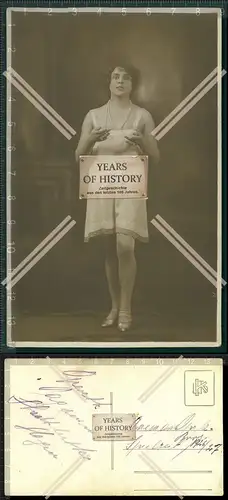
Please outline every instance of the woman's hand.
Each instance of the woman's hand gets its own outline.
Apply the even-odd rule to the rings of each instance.
[[[105,140],[108,136],[109,134],[109,130],[105,128],[99,127],[100,128],[96,128],[92,129],[92,130],[89,136],[89,142],[93,145],[97,142]]]
[[[125,136],[126,141],[130,144],[132,145],[136,145],[142,147],[143,145],[143,134],[140,132],[136,130],[135,130],[127,136]]]
[[[97,141],[104,141],[108,137],[109,131],[108,129],[99,127],[98,129],[93,126],[93,121],[92,117],[91,112],[88,112],[83,122],[81,134],[75,154],[76,162],[79,162],[80,157],[87,154],[91,154],[92,149],[94,145]]]

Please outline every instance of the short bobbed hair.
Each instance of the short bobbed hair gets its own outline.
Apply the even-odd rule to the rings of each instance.
[[[108,83],[109,85],[111,80],[111,76],[113,72],[116,68],[122,69],[131,77],[132,85],[132,92],[136,91],[139,85],[140,81],[140,73],[138,69],[132,65],[131,64],[127,64],[123,62],[117,60],[116,65],[115,63],[109,68],[107,77]]]

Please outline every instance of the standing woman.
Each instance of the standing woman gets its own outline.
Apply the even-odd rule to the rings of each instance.
[[[132,320],[131,309],[132,295],[136,276],[135,243],[136,238],[143,242],[148,242],[148,229],[146,200],[140,199],[105,199],[87,199],[87,206],[85,228],[85,241],[88,242],[91,237],[102,235],[106,251],[105,268],[112,305],[111,310],[101,326],[106,327],[111,326],[118,320],[118,329],[124,332],[130,328]],[[125,66],[115,67],[110,76],[110,100],[104,105],[87,113],[82,126],[81,136],[75,153],[77,163],[81,155],[127,155],[144,154],[150,156],[156,164],[159,159],[159,153],[156,141],[151,133],[154,128],[154,122],[149,112],[131,102],[130,95],[135,86],[137,74],[136,69]]]

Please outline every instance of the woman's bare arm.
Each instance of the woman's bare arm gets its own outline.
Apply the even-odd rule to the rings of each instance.
[[[94,145],[97,141],[101,141],[106,139],[110,131],[101,127],[93,128],[93,123],[90,111],[88,112],[84,120],[82,127],[81,134],[75,154],[76,162],[78,162],[81,155],[89,154],[92,149]]]
[[[138,145],[143,152],[145,154],[152,157],[153,161],[158,164],[160,156],[156,140],[151,133],[155,127],[154,121],[153,121],[152,117],[148,111],[143,110],[142,117],[142,122],[143,120],[142,127],[143,125],[142,131],[134,130],[132,133],[125,137],[129,144],[134,144]]]
[[[86,154],[90,151],[92,144],[91,145],[91,140],[90,138],[93,127],[92,119],[91,114],[92,113],[88,112],[83,122],[82,127],[81,134],[75,154],[76,162],[80,161],[79,160],[80,155],[82,155]]]
[[[151,133],[155,127],[155,125],[151,115],[146,109],[143,115],[144,123],[143,139],[142,140],[143,151],[147,154],[152,157],[155,163],[158,163],[160,159],[160,155],[156,139],[155,139]]]

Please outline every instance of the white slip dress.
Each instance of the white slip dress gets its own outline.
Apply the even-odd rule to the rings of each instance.
[[[149,238],[148,233],[147,210],[146,200],[140,199],[109,199],[100,198],[96,199],[88,199],[87,202],[84,239],[86,243],[94,236],[122,233],[128,235],[143,242],[147,242]],[[95,144],[91,152],[92,155],[128,155],[143,154],[138,146],[129,145],[124,137],[134,130],[140,129],[140,123],[142,115],[142,109],[136,105],[132,105],[131,112],[124,125],[119,129],[115,129],[111,128],[108,138]],[[108,103],[100,108],[90,111],[94,127],[110,128],[111,124],[108,121]]]

